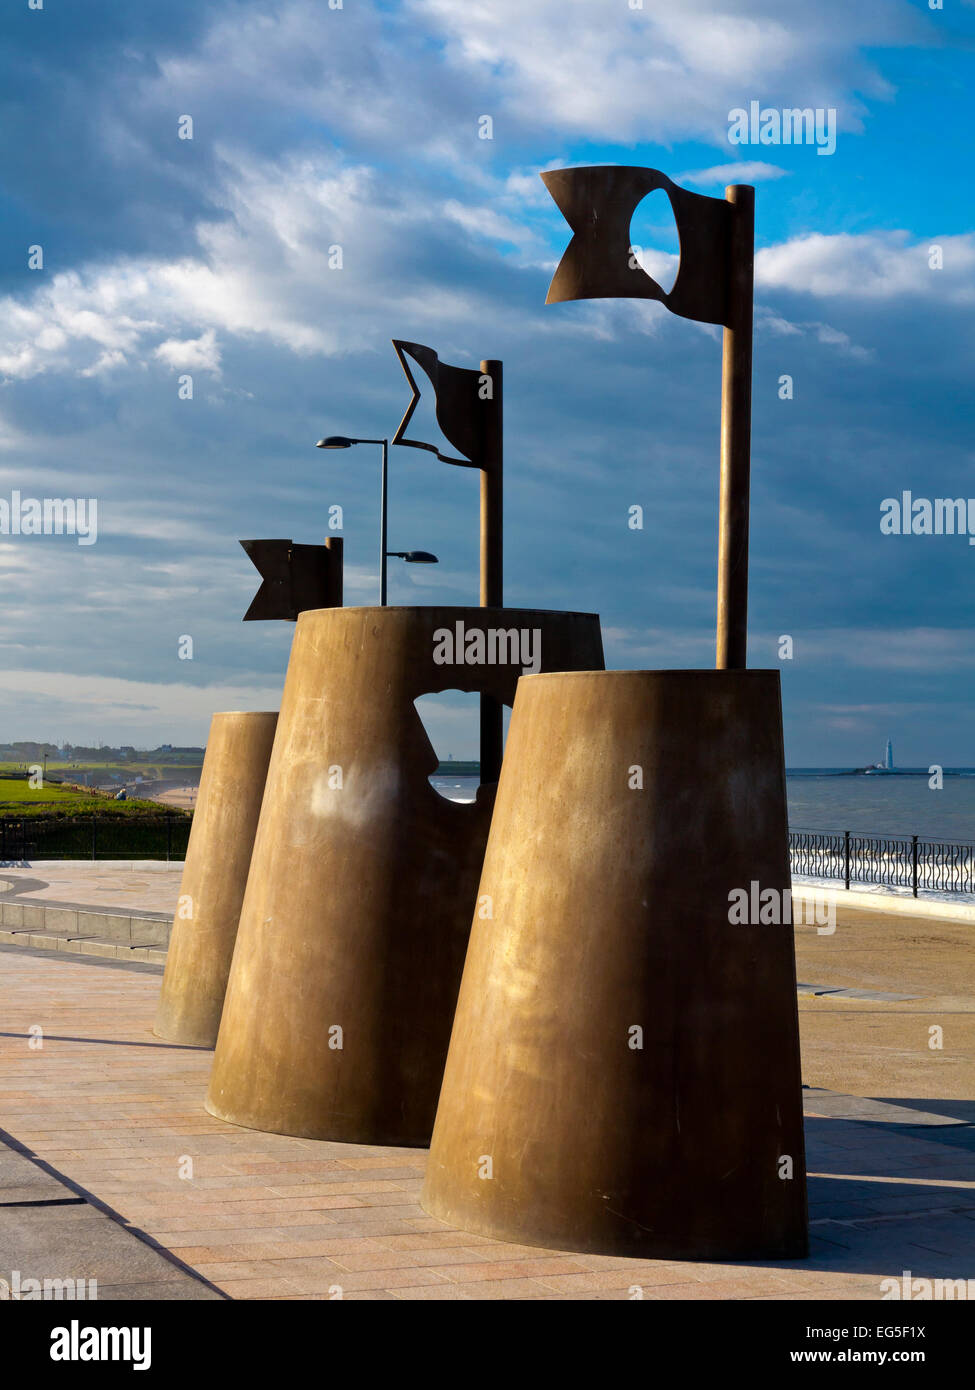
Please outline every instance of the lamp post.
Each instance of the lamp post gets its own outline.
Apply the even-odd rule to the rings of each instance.
[[[388,439],[362,439],[336,435],[320,439],[315,446],[324,449],[344,449],[359,444],[380,444],[382,448],[380,529],[380,606],[386,606],[387,600],[387,502],[388,480]]]
[[[386,552],[388,557],[400,558],[409,563],[435,564],[439,562],[437,557],[431,553],[421,550],[413,550],[404,552]]]
[[[382,444],[381,506],[380,521],[380,606],[387,606],[387,557],[402,558],[406,563],[439,564],[438,557],[429,552],[421,550],[398,552],[387,551],[388,439],[360,439],[343,436],[327,436],[317,442],[316,447],[332,450],[348,448],[357,444]]]

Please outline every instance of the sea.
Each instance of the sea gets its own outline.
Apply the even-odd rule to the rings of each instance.
[[[786,770],[789,819],[791,829],[833,832],[852,831],[863,835],[892,836],[918,835],[922,839],[937,838],[954,841],[975,841],[975,768],[945,769],[941,790],[931,788],[928,769],[898,769],[895,773],[851,774],[847,768],[798,768]],[[445,798],[465,802],[473,801],[479,783],[476,775],[435,775],[430,781]]]

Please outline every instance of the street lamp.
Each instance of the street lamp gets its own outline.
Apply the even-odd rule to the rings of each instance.
[[[401,558],[408,563],[438,563],[438,558],[429,552],[418,550],[402,552],[391,552],[386,550],[387,536],[388,443],[387,439],[361,439],[335,435],[318,440],[316,447],[330,450],[345,449],[357,444],[382,444],[381,506],[380,525],[380,606],[387,606],[387,556]]]
[[[345,449],[357,444],[381,444],[382,450],[380,533],[380,606],[386,606],[387,584],[386,571],[388,448],[388,439],[360,439],[337,435],[332,435],[319,440],[315,446],[324,449]]]

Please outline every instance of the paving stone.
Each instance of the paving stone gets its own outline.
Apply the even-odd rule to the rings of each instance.
[[[155,1284],[168,1296],[220,1297],[193,1279],[190,1293],[176,1295],[189,1275],[165,1258],[164,1250],[207,1275],[231,1298],[324,1300],[335,1283],[349,1300],[615,1299],[639,1284],[648,1301],[717,1299],[881,1298],[880,1281],[909,1267],[919,1277],[951,1277],[971,1257],[973,1188],[960,1185],[975,1178],[975,1126],[938,1112],[938,1101],[870,1101],[812,1088],[803,1095],[807,1109],[831,1112],[806,1124],[812,1209],[812,1257],[807,1261],[724,1264],[630,1260],[521,1246],[457,1231],[426,1215],[418,1205],[424,1151],[335,1144],[235,1129],[206,1115],[202,1104],[213,1053],[166,1044],[151,1033],[159,975],[98,960],[98,967],[60,952],[28,954],[12,947],[4,951],[4,1027],[15,1038],[0,1038],[0,1102],[7,1130],[121,1215],[126,1227],[88,1205],[0,1209],[0,1218],[20,1211],[22,1224],[8,1228],[21,1244],[30,1235],[37,1259],[60,1261],[40,1274],[80,1275],[64,1259],[101,1261],[101,1286],[144,1299]],[[833,1045],[847,1052],[851,1003],[836,1003]],[[34,1053],[23,1044],[31,1023],[45,1028],[44,1050]],[[181,1154],[193,1157],[196,1178],[181,1182],[176,1168]],[[100,941],[129,959],[152,947]],[[87,1241],[95,1222],[107,1224],[118,1235]],[[119,1237],[137,1250],[114,1258]],[[899,1006],[876,1000],[877,1017]],[[895,1034],[887,1049],[904,1049],[904,1039]],[[7,1229],[0,1224],[0,1252],[7,1249]]]
[[[97,1290],[98,1302],[117,1300],[124,1301],[197,1301],[204,1299],[211,1301],[226,1301],[227,1296],[203,1286],[196,1280],[189,1279],[182,1281],[157,1281],[142,1283],[116,1284],[99,1284]]]
[[[0,1144],[0,1206],[45,1201],[61,1201],[74,1196],[57,1178],[53,1177],[29,1158]]]
[[[8,1279],[7,1271],[19,1271],[20,1278],[94,1280],[100,1285],[181,1283],[192,1287],[194,1298],[215,1299],[215,1293],[94,1207],[22,1207],[0,1206],[0,1248],[6,1265],[0,1277]]]

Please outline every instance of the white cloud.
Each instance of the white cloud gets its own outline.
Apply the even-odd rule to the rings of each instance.
[[[744,161],[739,163],[731,163],[718,165],[702,170],[686,172],[678,176],[675,181],[679,183],[695,183],[701,185],[744,183],[754,183],[787,177],[789,171],[778,166],[759,161]]]
[[[417,327],[506,315],[544,333],[557,326],[542,310],[500,304],[483,274],[453,284],[439,280],[435,263],[410,276],[410,294],[399,289],[405,247],[421,245],[446,222],[458,229],[457,255],[484,255],[483,242],[518,246],[523,265],[529,262],[534,235],[488,204],[468,208],[449,197],[432,206],[409,190],[393,197],[381,190],[375,171],[322,155],[272,163],[223,152],[225,221],[204,221],[196,229],[201,252],[196,258],[132,260],[59,274],[23,302],[10,295],[0,302],[0,369],[8,378],[28,378],[50,370],[97,376],[122,367],[153,362],[169,370],[198,369],[220,375],[221,351],[218,334],[239,339],[262,337],[299,355],[332,355],[377,347],[375,320],[395,293],[399,320]],[[905,232],[807,234],[756,253],[756,286],[763,295],[779,289],[837,301],[888,300],[911,294],[942,302],[971,303],[975,298],[975,233],[940,239],[945,268],[929,268],[929,240],[915,241]],[[868,357],[870,349],[854,343],[846,331],[821,321],[793,322],[763,304],[758,320],[775,333],[809,333],[853,356]],[[658,318],[644,306],[593,306],[576,320],[598,338],[613,338],[624,321],[654,332]],[[678,258],[646,249],[640,262],[665,287],[673,280]],[[342,247],[342,269],[330,266],[330,248]],[[13,437],[0,431],[0,447],[13,448]]]
[[[215,330],[211,328],[195,339],[180,340],[171,338],[160,344],[154,351],[154,356],[175,369],[204,370],[220,376],[220,348],[216,341]]]
[[[279,684],[257,685],[232,684],[195,686],[174,682],[164,683],[64,672],[15,669],[0,671],[0,711],[13,704],[22,708],[26,696],[49,724],[53,720],[65,726],[63,736],[78,742],[102,732],[111,733],[113,742],[119,742],[122,731],[150,729],[189,731],[202,742],[214,711],[253,710],[278,710],[282,692]]]
[[[904,231],[827,235],[816,233],[799,236],[779,245],[760,249],[756,254],[755,283],[761,290],[782,289],[828,298],[848,298],[854,300],[886,300],[909,295],[959,303],[975,303],[975,233],[915,241]],[[943,247],[943,269],[931,269],[929,262],[930,249],[934,244]]]
[[[865,109],[856,93],[885,98],[891,89],[862,51],[887,44],[922,42],[933,32],[905,0],[862,0],[855,8],[838,0],[821,0],[816,6],[790,6],[785,19],[780,0],[644,0],[639,10],[587,0],[498,0],[479,4],[464,0],[415,0],[411,8],[421,23],[444,34],[448,62],[458,71],[491,79],[500,99],[494,114],[498,139],[514,124],[561,129],[614,140],[726,139],[728,111],[756,97],[766,104],[809,104],[838,107],[843,128],[859,129]]]
[[[154,361],[169,369],[198,368],[219,374],[222,354],[217,334],[244,340],[257,337],[302,356],[343,354],[376,346],[373,310],[383,314],[394,297],[399,321],[418,325],[485,318],[501,309],[482,275],[446,278],[443,258],[428,259],[427,246],[442,241],[455,261],[484,257],[484,240],[529,248],[536,234],[487,203],[472,206],[409,187],[389,192],[376,171],[363,165],[348,166],[335,154],[300,155],[272,162],[227,149],[220,151],[221,183],[212,193],[227,215],[197,224],[198,255],[175,260],[132,258],[58,274],[23,301],[11,295],[0,300],[0,374],[23,380],[51,370],[93,376],[122,365]]]

